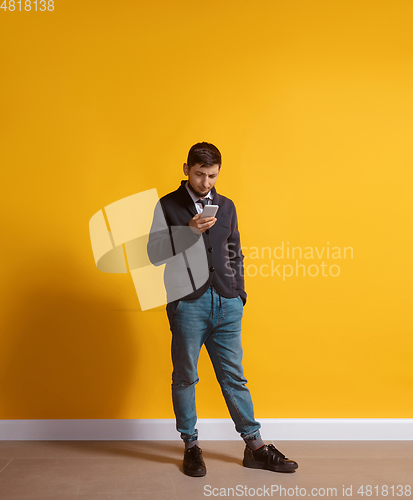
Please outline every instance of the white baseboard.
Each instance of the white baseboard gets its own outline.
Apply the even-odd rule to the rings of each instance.
[[[180,440],[179,434],[175,428],[175,419],[62,419],[60,420],[0,420],[0,440]],[[258,419],[262,426],[261,433],[264,440],[413,440],[413,419]],[[200,440],[237,440],[241,437],[235,430],[232,420],[228,419],[199,419],[197,424]]]

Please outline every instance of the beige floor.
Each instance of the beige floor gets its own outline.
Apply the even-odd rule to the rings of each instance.
[[[145,441],[0,441],[0,499],[51,499],[118,500],[131,499],[194,500],[204,498],[272,498],[288,498],[300,498],[304,496],[317,496],[340,498],[348,498],[343,493],[343,487],[352,489],[352,498],[370,498],[357,492],[361,485],[374,487],[371,498],[384,498],[385,485],[389,488],[387,498],[408,498],[407,484],[413,486],[413,441],[387,441],[348,441],[287,441],[274,443],[286,456],[299,462],[299,470],[286,474],[243,468],[241,463],[244,446],[241,441],[204,441],[202,445],[208,472],[205,478],[189,478],[182,473],[183,448],[181,442],[169,441],[152,443]],[[403,489],[396,489],[399,484]]]

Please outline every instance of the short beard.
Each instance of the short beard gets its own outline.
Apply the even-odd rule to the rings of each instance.
[[[188,179],[188,185],[192,192],[197,196],[201,198],[201,197],[205,196],[208,192],[205,194],[203,194],[195,190]]]

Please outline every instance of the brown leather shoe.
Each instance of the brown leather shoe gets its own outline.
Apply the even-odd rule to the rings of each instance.
[[[258,469],[264,469],[279,472],[289,472],[298,468],[298,464],[294,461],[287,458],[280,451],[276,449],[274,445],[270,444],[271,445],[265,445],[253,451],[246,446],[244,453],[243,465],[246,467]]]
[[[201,477],[206,475],[206,467],[202,455],[202,450],[196,445],[186,450],[184,454],[183,467],[184,473],[189,476],[196,477]]]

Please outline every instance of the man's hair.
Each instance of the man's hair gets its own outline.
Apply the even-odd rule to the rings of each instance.
[[[202,142],[196,144],[192,146],[188,154],[187,164],[189,169],[196,164],[200,164],[200,166],[211,166],[217,164],[221,167],[221,154],[217,148],[212,144],[206,142]]]

